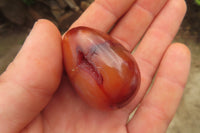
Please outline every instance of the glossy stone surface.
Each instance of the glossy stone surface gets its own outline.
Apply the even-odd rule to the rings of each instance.
[[[114,108],[118,108],[122,107],[128,103],[136,94],[139,88],[140,84],[140,74],[139,69],[136,62],[131,54],[120,44],[115,40],[108,35],[104,33],[85,27],[79,27],[72,29],[66,33],[63,39],[62,46],[63,44],[63,52],[65,68],[71,82],[74,87],[79,95],[89,104],[94,107],[105,109]]]

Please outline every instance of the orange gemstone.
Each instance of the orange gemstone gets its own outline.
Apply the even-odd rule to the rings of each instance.
[[[138,66],[135,60],[131,54],[118,42],[114,39],[108,35],[99,31],[85,27],[78,27],[70,30],[66,33],[63,39],[63,50],[65,69],[67,73],[72,84],[78,93],[86,102],[92,106],[99,108],[105,109],[114,108],[118,108],[122,107],[128,103],[136,94],[139,88],[140,84],[140,74]]]

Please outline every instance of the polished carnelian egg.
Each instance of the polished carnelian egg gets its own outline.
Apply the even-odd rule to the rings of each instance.
[[[140,84],[140,74],[138,66],[135,60],[131,54],[118,42],[114,39],[108,35],[99,31],[85,27],[78,27],[70,30],[64,35],[63,40],[63,53],[64,59],[65,69],[72,84],[76,91],[80,96],[84,100],[90,105],[94,107],[105,109],[114,108],[118,108],[122,107],[128,103],[136,94],[139,88]]]

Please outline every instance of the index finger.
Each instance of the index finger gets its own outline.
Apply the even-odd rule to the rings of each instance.
[[[70,28],[76,27],[79,26],[85,26],[99,30],[104,32],[108,32],[120,17],[129,9],[134,2],[136,0],[95,0],[81,16],[78,20],[74,22],[72,26]]]

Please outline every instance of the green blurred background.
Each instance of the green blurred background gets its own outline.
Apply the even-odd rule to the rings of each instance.
[[[81,14],[90,4],[94,0],[0,0],[0,74],[5,70],[7,66],[13,59],[21,47],[23,43],[31,28],[36,20],[42,18],[46,18],[54,22],[62,33],[68,29],[68,28]],[[184,20],[176,37],[175,36],[174,42],[181,42],[186,44],[190,49],[192,53],[192,59],[191,70],[187,85],[186,86],[182,100],[175,116],[168,129],[167,133],[200,133],[200,0],[186,0],[188,6],[188,10]]]

